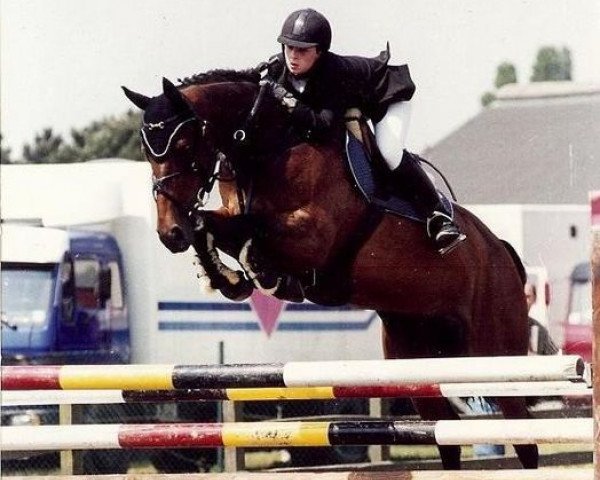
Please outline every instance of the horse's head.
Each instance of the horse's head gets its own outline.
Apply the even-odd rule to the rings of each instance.
[[[193,85],[180,89],[168,80],[163,78],[163,94],[156,97],[147,97],[123,87],[126,96],[138,107],[144,111],[141,133],[143,154],[152,166],[153,191],[157,206],[158,220],[157,230],[163,244],[174,253],[186,250],[192,242],[192,223],[189,218],[203,206],[216,178],[218,165],[226,150],[224,132],[231,129],[228,124],[232,122],[229,117],[239,117],[244,110],[248,110],[253,96],[246,94],[250,99],[243,101],[232,95],[221,99],[210,85]],[[258,87],[252,85],[253,92]]]

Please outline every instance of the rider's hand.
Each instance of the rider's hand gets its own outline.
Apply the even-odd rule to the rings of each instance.
[[[286,89],[281,85],[269,79],[265,79],[260,82],[260,86],[267,85],[272,95],[285,107],[290,111],[296,107],[298,101],[293,95],[293,94]]]

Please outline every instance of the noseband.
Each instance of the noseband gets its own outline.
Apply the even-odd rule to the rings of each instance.
[[[184,205],[173,196],[169,191],[166,185],[168,181],[176,177],[190,173],[194,174],[200,171],[195,161],[186,170],[182,170],[160,177],[152,176],[152,190],[153,196],[156,202],[158,195],[163,195],[176,205],[181,211],[186,212],[188,216],[192,216],[205,206],[208,201],[211,192],[217,179],[219,179],[219,174],[221,166],[221,162],[225,160],[225,155],[219,152],[216,157],[215,165],[212,173],[198,190],[196,194],[195,201],[191,206]]]

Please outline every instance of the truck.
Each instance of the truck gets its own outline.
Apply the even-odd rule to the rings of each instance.
[[[563,353],[568,354],[579,355],[587,362],[591,362],[592,358],[592,340],[593,336],[592,327],[592,293],[591,270],[590,262],[582,262],[574,266],[569,278],[569,294],[568,309],[564,325],[563,346]]]
[[[379,319],[374,312],[341,307],[331,309],[309,303],[289,304],[256,292],[245,302],[234,303],[215,293],[209,294],[200,290],[193,251],[173,255],[160,243],[156,230],[156,210],[151,191],[151,171],[148,163],[116,159],[104,159],[77,164],[1,165],[0,177],[2,212],[2,363],[7,364],[98,364],[131,363],[194,364],[278,362],[302,360],[382,359]],[[142,411],[112,410],[99,421],[135,421],[143,414],[146,421],[210,421],[219,419],[216,404],[153,405]],[[246,404],[247,414],[281,417],[327,413],[366,413],[366,402],[347,400],[324,405],[320,402]],[[50,407],[22,410],[2,407],[2,424],[56,423],[57,412]],[[181,450],[173,453],[177,460],[169,463],[164,454],[153,459],[165,471],[189,470],[190,465],[215,461],[210,452]],[[118,473],[127,462],[92,457],[89,472]],[[342,448],[332,451],[340,461],[354,461],[366,455],[366,449]],[[88,418],[97,418],[99,413],[89,409]]]
[[[593,336],[593,329],[592,322],[593,316],[592,293],[592,264],[588,261],[575,263],[569,276],[569,287],[568,306],[563,325],[563,349],[564,353],[581,355],[588,362],[592,362]],[[593,248],[600,248],[597,240],[600,230],[600,191],[593,191],[589,193],[590,203],[590,211],[592,232],[596,239]],[[597,257],[597,251],[592,254]]]
[[[31,225],[8,223],[2,227],[2,358],[4,364],[20,364],[26,361],[32,364],[91,364],[128,363],[130,357],[129,332],[123,294],[121,270],[122,261],[118,245],[112,236],[102,233],[72,230],[68,231]]]

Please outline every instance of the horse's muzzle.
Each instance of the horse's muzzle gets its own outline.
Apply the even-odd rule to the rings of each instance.
[[[173,253],[179,253],[188,249],[191,244],[191,238],[181,226],[176,224],[164,231],[158,230],[159,237],[164,246],[169,249]]]

